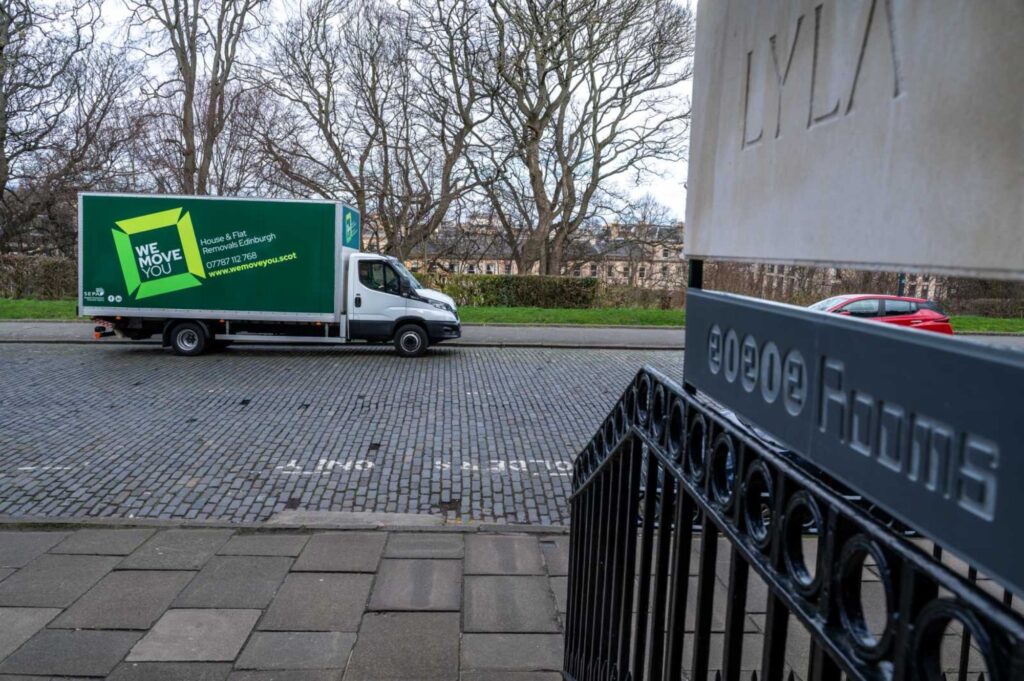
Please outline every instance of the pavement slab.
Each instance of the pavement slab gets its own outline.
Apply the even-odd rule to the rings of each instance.
[[[457,681],[459,673],[459,613],[368,613],[364,618],[356,645],[344,677],[344,681],[394,681],[415,679],[419,681]]]
[[[467,672],[463,672],[460,677],[460,681],[562,681],[562,677],[560,673],[554,672],[502,672],[489,670],[482,672],[475,671]]]
[[[465,568],[466,574],[475,575],[541,575],[545,573],[539,545],[537,538],[532,536],[498,535],[472,535],[466,538],[466,551]]]
[[[43,554],[0,584],[0,606],[61,607],[67,607],[95,584],[119,562],[118,557]]]
[[[107,677],[105,681],[225,681],[233,668],[230,663],[148,663],[126,662],[121,664]]]
[[[236,671],[230,674],[227,681],[342,681],[342,671],[338,670],[279,670],[277,671]]]
[[[71,631],[47,629],[38,633],[0,664],[0,673],[65,676],[105,676],[112,671],[142,634],[138,632],[116,631]]]
[[[563,644],[561,635],[545,634],[467,634],[463,636],[461,651],[461,664],[464,671],[498,670],[503,671],[560,671],[563,660]]]
[[[373,575],[365,574],[319,573],[291,573],[287,577],[262,619],[259,628],[263,630],[286,631],[330,631],[353,632],[357,630],[370,593]]]
[[[174,602],[176,608],[264,608],[270,603],[287,574],[293,559],[286,557],[227,556],[213,556]]]
[[[556,608],[559,613],[567,613],[567,577],[550,577],[550,586],[555,598]]]
[[[53,553],[74,554],[110,555],[127,555],[133,552],[154,534],[155,530],[143,528],[133,529],[79,529],[49,551]]]
[[[170,605],[179,592],[186,586],[196,573],[180,571],[116,571],[108,574],[61,615],[51,626],[55,628],[90,629],[149,629]]]
[[[159,532],[119,564],[119,569],[192,570],[199,570],[232,535],[231,530],[209,529],[173,529]]]
[[[540,544],[548,574],[552,576],[564,576],[568,574],[569,556],[569,539],[567,536],[548,539],[541,541]]]
[[[294,534],[251,534],[249,535],[234,535],[217,553],[221,555],[279,556],[297,557],[305,546],[309,539],[310,535]]]
[[[252,636],[235,665],[237,669],[272,670],[296,670],[343,669],[347,662],[352,648],[356,641],[356,635],[352,633],[330,632],[256,632]]]
[[[0,608],[0,661],[13,652],[60,613],[60,609],[32,608]]]
[[[462,534],[422,533],[412,533],[394,532],[389,535],[384,555],[385,558],[432,559],[462,559],[464,555],[464,542]]]
[[[387,538],[386,533],[376,532],[339,532],[319,534],[312,537],[296,561],[293,570],[298,571],[337,572],[373,572],[377,569]]]
[[[462,580],[462,562],[454,560],[386,559],[381,562],[370,600],[369,609],[375,611],[459,611],[461,604]]]
[[[68,533],[19,531],[0,531],[0,568],[18,568],[23,567],[61,541],[66,537]]]
[[[499,632],[503,633],[520,632],[558,632],[559,628],[553,595],[546,577],[518,576],[466,576],[465,581],[465,609],[464,632]]]
[[[127,658],[128,662],[167,661],[233,661],[243,646],[261,614],[260,610],[196,609],[168,610],[147,634],[132,649]]]

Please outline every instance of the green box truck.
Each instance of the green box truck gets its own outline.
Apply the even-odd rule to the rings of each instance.
[[[462,335],[455,302],[444,294],[424,288],[396,258],[360,252],[362,218],[355,209],[334,201],[85,193],[79,195],[79,314],[100,322],[94,334],[99,338],[114,335],[138,341],[156,336],[180,355],[197,355],[232,342],[301,342],[305,343],[392,342],[403,356],[421,356],[430,344]]]

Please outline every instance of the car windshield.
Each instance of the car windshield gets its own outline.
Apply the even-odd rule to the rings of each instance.
[[[424,288],[407,268],[399,261],[397,259],[392,260],[392,264],[403,280],[408,287],[413,290],[418,290]]]
[[[838,305],[848,300],[853,296],[843,295],[845,296],[835,296],[818,302],[809,306],[809,309],[817,311],[826,311],[837,305]]]

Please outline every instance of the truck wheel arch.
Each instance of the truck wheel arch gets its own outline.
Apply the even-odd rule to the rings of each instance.
[[[205,332],[208,341],[213,341],[213,334],[208,323],[202,320],[194,319],[168,319],[164,325],[162,336],[162,347],[169,347],[171,344],[171,333],[175,326],[182,323],[187,322],[198,324]]]
[[[394,321],[391,332],[392,341],[401,327],[411,324],[418,326],[426,333],[428,332],[427,326],[422,318],[414,316],[405,316]]]

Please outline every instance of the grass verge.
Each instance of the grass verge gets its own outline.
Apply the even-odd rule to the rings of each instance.
[[[460,318],[465,323],[473,324],[477,323],[530,324],[566,324],[620,326],[685,326],[685,312],[681,310],[670,310],[635,308],[617,308],[579,309],[524,307],[464,307],[459,309]]]
[[[0,319],[41,319],[45,320],[62,319],[75,319],[77,300],[45,300],[0,298]]]
[[[685,326],[685,312],[681,310],[670,310],[635,308],[614,308],[580,309],[524,307],[464,307],[459,309],[463,323],[546,324],[555,324],[657,326]],[[0,298],[0,319],[53,319],[57,320],[74,319],[76,315],[76,300],[45,300]],[[1024,318],[996,318],[976,316],[952,316],[951,321],[956,333],[979,333],[989,332],[1024,333]]]
[[[1006,333],[1024,333],[1024,318],[998,318],[975,316],[951,316],[951,323],[956,333],[1001,332]]]

